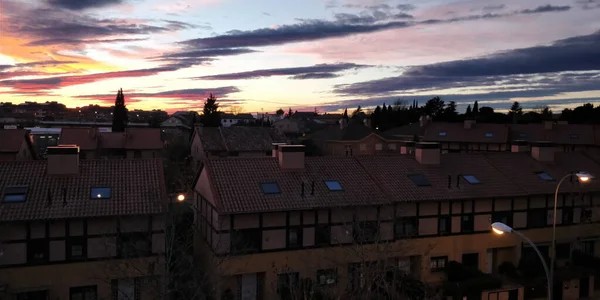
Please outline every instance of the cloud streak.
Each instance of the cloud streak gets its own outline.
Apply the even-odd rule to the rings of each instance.
[[[246,72],[231,73],[205,76],[198,77],[194,79],[209,80],[242,80],[253,79],[276,76],[293,76],[289,79],[320,79],[338,77],[335,73],[354,69],[370,67],[366,65],[359,65],[351,63],[339,63],[335,64],[321,64],[305,67],[279,68],[255,70]]]
[[[99,8],[123,3],[123,0],[48,0],[46,1],[49,5],[66,9],[78,11],[93,8]]]

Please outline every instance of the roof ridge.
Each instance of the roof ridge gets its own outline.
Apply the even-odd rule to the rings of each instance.
[[[379,181],[375,177],[363,163],[357,157],[353,156],[352,155],[352,159],[354,159],[361,167],[368,176],[375,184],[377,187],[387,199],[391,200],[389,204],[395,204],[395,199],[392,194],[388,193],[388,192]]]

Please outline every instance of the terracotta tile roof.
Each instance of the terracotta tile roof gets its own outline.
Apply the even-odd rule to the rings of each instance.
[[[265,157],[255,158],[219,159],[207,160],[206,167],[219,199],[218,203],[221,213],[231,213],[294,210],[336,206],[363,205],[387,202],[386,198],[375,182],[364,172],[360,172],[361,166],[353,157],[305,157],[305,170],[296,172],[282,171],[276,158]],[[281,194],[264,194],[261,188],[261,183],[277,182]],[[329,191],[324,182],[326,180],[338,180],[344,191]],[[305,182],[305,197],[301,195],[301,183]],[[315,184],[314,195],[310,195],[313,180]]]
[[[0,153],[16,153],[20,151],[23,141],[27,141],[29,134],[28,136],[27,130],[23,129],[5,129],[0,131]]]
[[[80,174],[66,177],[47,176],[47,161],[30,161],[0,162],[0,196],[6,187],[27,185],[28,189],[25,203],[0,203],[0,221],[34,220],[129,215],[154,214],[162,212],[166,195],[164,185],[162,161],[158,159],[137,159],[133,160],[80,160]],[[91,187],[111,187],[111,199],[98,200],[90,199]],[[66,205],[63,205],[63,191],[66,187]],[[49,190],[52,201],[48,206]]]
[[[125,149],[148,150],[158,150],[163,149],[164,145],[161,136],[161,132],[159,128],[127,128],[126,131],[125,145]]]
[[[403,137],[408,137],[412,138],[415,135],[419,137],[424,136],[426,132],[427,126],[422,126],[418,121],[413,123],[402,126],[393,128],[386,131],[384,133],[389,136],[398,137],[396,138]]]
[[[425,141],[440,142],[461,142],[484,143],[507,143],[508,139],[508,129],[507,125],[501,124],[495,124],[481,123],[473,124],[470,129],[465,128],[464,123],[433,123],[428,126],[424,138]],[[445,133],[445,135],[440,135],[440,132]]]
[[[123,132],[102,132],[99,136],[99,144],[101,148],[108,149],[123,149],[125,144],[125,133]]]
[[[59,141],[61,145],[78,145],[81,150],[96,150],[98,146],[98,138],[97,138],[99,134],[97,128],[62,128],[60,137]]]
[[[357,121],[350,121],[343,129],[339,126],[332,126],[316,132],[310,136],[315,140],[330,141],[358,141],[363,139],[374,133],[381,134],[381,133],[370,128]]]
[[[546,130],[546,138],[547,140],[557,144],[584,145],[594,145],[594,134],[593,125],[577,124],[554,124],[551,130]]]
[[[286,137],[275,128],[263,127],[232,126],[230,127],[205,127],[201,130],[197,130],[197,133],[201,139],[205,151],[235,151],[239,152],[258,151],[270,151],[273,143],[287,141]]]
[[[508,142],[515,140],[524,140],[530,142],[542,141],[546,141],[546,134],[545,129],[543,124],[509,124],[509,138]]]

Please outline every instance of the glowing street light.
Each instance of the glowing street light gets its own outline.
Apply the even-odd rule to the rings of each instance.
[[[179,202],[183,202],[185,199],[185,195],[181,194],[180,193],[177,197],[177,201]]]

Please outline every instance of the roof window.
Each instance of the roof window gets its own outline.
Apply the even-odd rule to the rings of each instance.
[[[544,180],[545,181],[554,181],[554,178],[550,176],[550,175],[545,172],[536,172],[536,173],[540,179]]]
[[[278,194],[280,193],[280,189],[278,184],[275,182],[267,182],[265,183],[261,183],[261,187],[264,194]]]
[[[4,189],[4,193],[2,198],[2,202],[5,203],[14,203],[25,202],[27,194],[28,188],[27,186],[9,186]]]
[[[442,132],[439,132],[439,136],[445,136],[448,134],[444,131],[440,131]]]
[[[325,183],[327,187],[330,191],[342,191],[344,190],[339,181],[337,180],[326,180]]]
[[[91,193],[90,195],[91,199],[110,199],[111,197],[111,188],[109,187],[92,187],[91,189]]]
[[[485,132],[485,137],[488,138],[493,137],[493,133],[487,132],[486,134]]]
[[[468,183],[473,184],[478,184],[482,182],[478,179],[478,178],[473,175],[464,175],[462,176]]]
[[[415,185],[420,186],[431,186],[431,184],[427,177],[423,174],[409,174],[408,177],[412,180]]]

